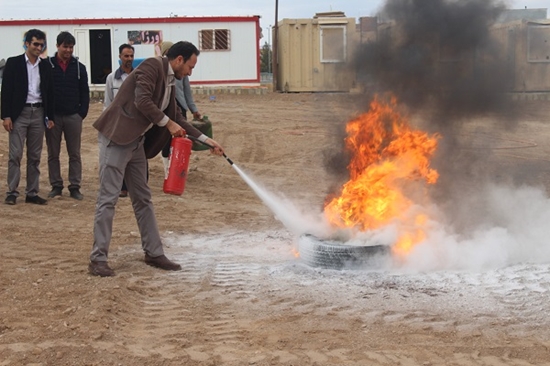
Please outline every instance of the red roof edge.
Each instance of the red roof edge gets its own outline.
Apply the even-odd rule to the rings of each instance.
[[[208,16],[186,17],[158,17],[136,18],[91,18],[69,19],[38,19],[16,20],[0,20],[0,26],[15,25],[48,25],[77,24],[122,24],[145,23],[186,23],[209,22],[258,22],[260,17],[259,15],[254,15],[252,16]]]

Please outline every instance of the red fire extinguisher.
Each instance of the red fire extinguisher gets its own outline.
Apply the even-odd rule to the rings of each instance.
[[[188,172],[190,155],[191,153],[192,141],[184,137],[174,137],[171,141],[169,160],[168,174],[164,181],[163,190],[166,194],[182,195],[185,187],[186,179]]]

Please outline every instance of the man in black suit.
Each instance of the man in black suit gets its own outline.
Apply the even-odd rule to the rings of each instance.
[[[5,130],[9,133],[9,145],[8,174],[7,178],[8,186],[7,196],[5,200],[5,204],[14,205],[19,194],[18,189],[20,178],[20,166],[26,140],[27,152],[26,197],[25,202],[43,205],[48,201],[38,196],[39,189],[40,161],[44,137],[45,128],[51,129],[54,125],[54,88],[51,65],[40,57],[46,46],[46,34],[38,29],[32,29],[25,33],[24,41],[26,50],[24,54],[8,58],[5,66],[1,91],[1,116]]]

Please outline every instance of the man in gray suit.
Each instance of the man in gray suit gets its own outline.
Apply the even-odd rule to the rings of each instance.
[[[151,192],[147,184],[147,159],[156,156],[170,137],[179,137],[188,134],[213,146],[212,152],[217,155],[223,155],[223,149],[218,143],[204,135],[185,120],[175,100],[175,81],[191,74],[200,51],[190,42],[177,42],[170,50],[165,58],[157,57],[146,59],[129,75],[121,86],[114,100],[93,125],[99,132],[99,175],[100,181],[94,223],[94,242],[88,269],[90,274],[103,277],[116,275],[107,262],[108,250],[112,234],[112,226],[116,204],[118,199],[123,178],[125,179],[140,232],[146,264],[166,270],[180,270],[181,266],[165,257],[151,199]]]

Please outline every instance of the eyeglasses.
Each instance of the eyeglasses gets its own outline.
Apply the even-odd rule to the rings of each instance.
[[[44,47],[44,43],[36,42],[32,42],[31,44],[35,47],[39,48],[43,48]]]

